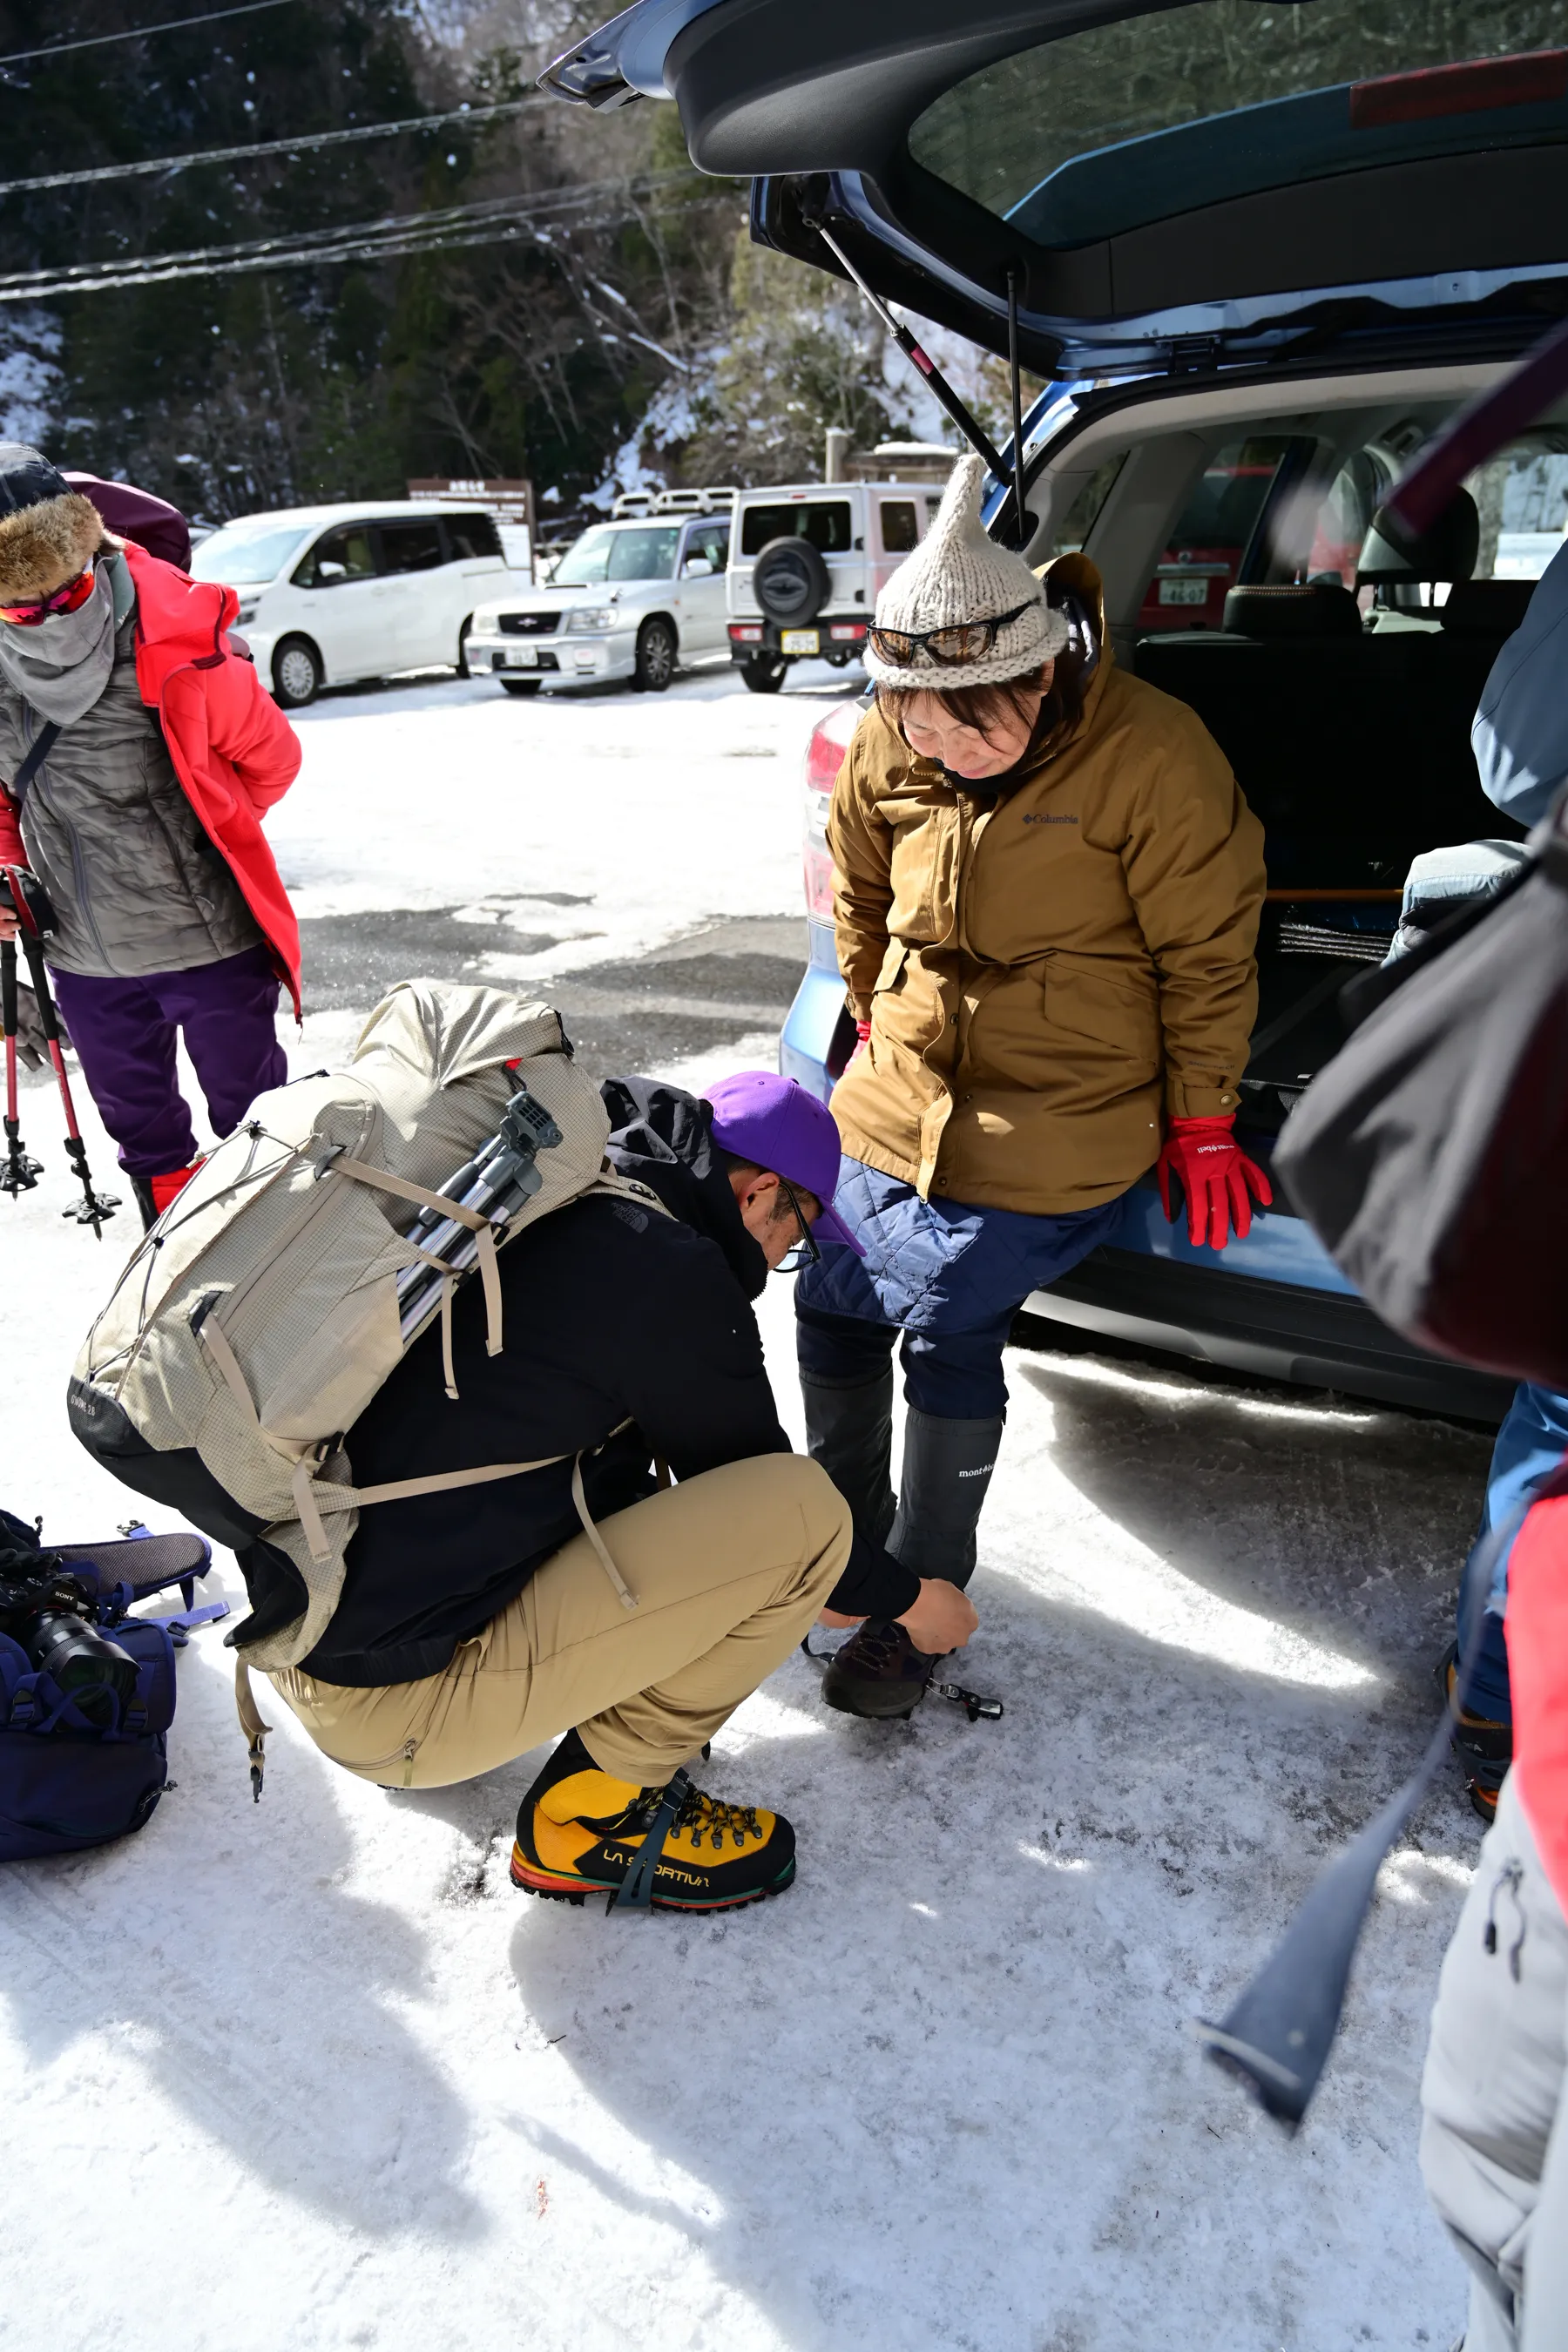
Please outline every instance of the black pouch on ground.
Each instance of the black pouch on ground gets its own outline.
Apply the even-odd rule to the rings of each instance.
[[[1561,1215],[1565,1153],[1568,1150],[1568,793],[1531,836],[1529,863],[1510,888],[1467,914],[1388,975],[1389,992],[1311,1087],[1285,1125],[1273,1162],[1290,1201],[1376,1313],[1395,1330],[1449,1358],[1560,1390],[1568,1387],[1568,1228]]]

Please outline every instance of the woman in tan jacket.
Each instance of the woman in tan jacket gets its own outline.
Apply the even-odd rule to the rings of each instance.
[[[1122,1195],[1156,1162],[1168,1215],[1173,1171],[1186,1197],[1191,1239],[1221,1249],[1270,1191],[1230,1134],[1256,1008],[1255,942],[1265,883],[1261,832],[1218,749],[1190,709],[1117,669],[1105,636],[1098,573],[1083,556],[1062,557],[1042,580],[984,534],[980,460],[956,467],[932,531],[881,593],[867,656],[877,690],[837,777],[829,827],[838,956],[861,1042],[832,1099],[846,1158],[836,1202],[867,1253],[830,1247],[796,1284],[799,1355],[811,1452],[828,1469],[867,1534],[920,1573],[965,1586],[975,1561],[975,1528],[1002,1433],[1006,1395],[1001,1352],[1015,1314],[1031,1291],[1064,1274],[1112,1232]],[[908,1716],[933,1667],[898,1627],[869,1622],[839,1651],[824,1684],[828,1702],[860,1715]],[[889,1482],[893,1343],[900,1336],[908,1411],[898,1506]]]

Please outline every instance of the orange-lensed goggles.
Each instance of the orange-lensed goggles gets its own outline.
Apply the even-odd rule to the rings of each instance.
[[[26,626],[37,625],[48,617],[68,614],[79,610],[92,594],[95,583],[95,567],[89,562],[75,577],[47,594],[18,604],[0,605],[0,621],[15,625]]]
[[[1005,612],[973,622],[921,632],[911,632],[873,625],[868,634],[872,650],[888,664],[901,667],[913,666],[921,652],[935,665],[958,665],[984,657],[993,649],[999,631],[1023,615],[1039,599],[1034,598]]]

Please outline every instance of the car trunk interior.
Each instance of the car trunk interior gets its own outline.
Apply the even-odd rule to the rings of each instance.
[[[1147,383],[1118,412],[1100,415],[1046,469],[1030,501],[1041,517],[1032,562],[1082,546],[1105,580],[1108,632],[1120,662],[1196,710],[1221,746],[1266,833],[1269,890],[1259,934],[1259,1011],[1244,1084],[1243,1122],[1265,1147],[1301,1090],[1344,1039],[1337,999],[1343,983],[1387,952],[1411,859],[1441,845],[1520,835],[1482,794],[1468,735],[1479,698],[1500,645],[1522,619],[1534,582],[1561,529],[1568,489],[1568,434],[1550,422],[1478,477],[1426,549],[1424,582],[1377,572],[1371,517],[1410,457],[1493,373],[1475,366],[1303,384],[1287,408],[1279,385],[1151,397]],[[1506,533],[1531,495],[1550,509],[1546,530]]]

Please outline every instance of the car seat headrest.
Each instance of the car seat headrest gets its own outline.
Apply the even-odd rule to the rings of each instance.
[[[1300,585],[1246,585],[1230,588],[1225,601],[1223,625],[1226,632],[1258,638],[1314,638],[1358,636],[1362,634],[1361,615],[1353,595],[1340,583],[1314,582]]]
[[[1479,513],[1472,495],[1461,488],[1427,530],[1417,537],[1403,530],[1381,509],[1373,521],[1358,562],[1358,580],[1383,584],[1468,581],[1472,575],[1479,544]]]

